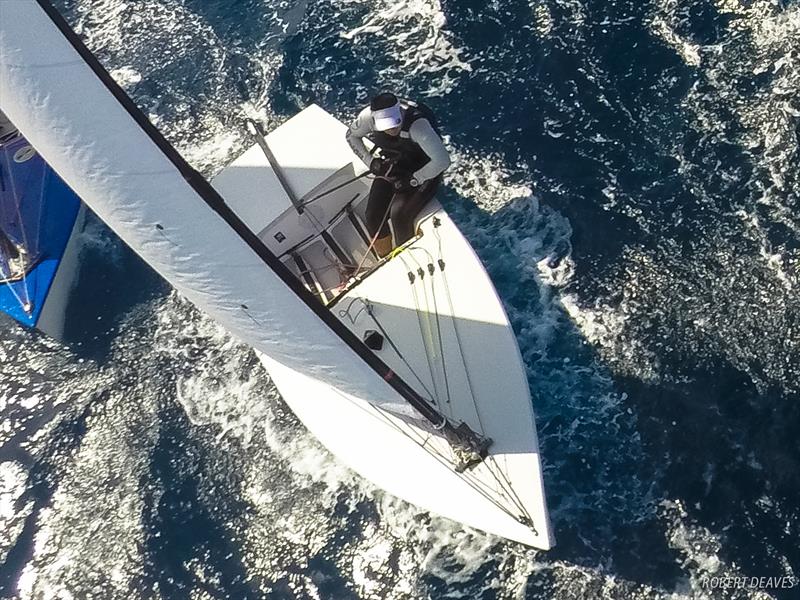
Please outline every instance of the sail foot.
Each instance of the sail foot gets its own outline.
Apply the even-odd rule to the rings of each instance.
[[[479,434],[470,428],[466,423],[462,422],[458,426],[445,428],[444,432],[447,440],[450,444],[455,458],[455,472],[461,473],[479,464],[485,459],[488,454],[488,449],[494,441],[490,438],[486,437]]]

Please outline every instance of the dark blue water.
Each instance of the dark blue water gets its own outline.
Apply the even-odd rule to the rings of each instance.
[[[85,268],[70,313],[68,348],[2,321],[0,336],[0,590],[4,596],[31,598],[798,598],[800,589],[707,589],[709,578],[800,577],[800,275],[800,184],[800,2],[775,0],[543,1],[199,1],[67,0],[58,7],[146,113],[193,164],[210,177],[247,146],[241,122],[255,116],[274,126],[314,101],[346,121],[380,88],[420,98],[435,109],[455,159],[441,198],[489,269],[515,327],[533,390],[557,548],[544,554],[470,531],[382,495],[341,467],[296,423],[252,354],[175,295],[95,220],[85,234]]]

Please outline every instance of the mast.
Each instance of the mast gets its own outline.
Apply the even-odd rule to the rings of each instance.
[[[472,457],[485,454],[488,443],[463,424],[453,425],[405,382],[343,325],[280,261],[225,203],[213,187],[184,160],[118,85],[48,0],[35,1],[97,80],[92,83],[79,65],[69,64],[73,57],[50,59],[45,69],[23,70],[16,63],[20,54],[38,68],[46,50],[28,47],[29,34],[18,31],[13,12],[45,29],[39,16],[31,13],[32,0],[0,2],[0,9],[12,13],[11,18],[0,18],[0,50],[9,52],[0,58],[0,94],[5,80],[30,84],[40,93],[50,79],[66,88],[69,75],[78,76],[92,89],[81,89],[80,83],[69,82],[70,91],[77,89],[88,97],[95,93],[98,102],[71,107],[73,117],[87,106],[95,106],[97,123],[83,123],[88,133],[95,131],[100,139],[87,140],[99,163],[111,163],[107,173],[88,181],[63,152],[63,138],[49,144],[45,136],[65,134],[37,124],[38,114],[31,114],[29,107],[14,106],[42,141],[35,146],[56,169],[60,163],[71,177],[60,174],[102,218],[106,214],[113,229],[177,288],[241,339],[289,364],[300,364],[314,375],[337,383],[340,389],[368,390],[367,398],[385,396],[376,381],[362,381],[361,368],[341,352],[331,335],[359,357],[362,364],[388,384],[394,391],[447,438],[456,449]],[[196,196],[227,225],[228,232],[202,210],[192,210],[199,229],[226,243],[230,255],[228,265],[219,256],[210,256],[185,218],[180,228],[180,206],[189,207]],[[204,252],[202,269],[239,267],[241,274],[236,278],[237,290],[222,289],[224,282],[210,281],[207,273],[187,272],[187,258],[198,256],[198,248]],[[165,180],[160,190],[175,206],[155,204],[151,198],[132,198],[122,201],[138,188],[119,189],[121,158],[113,152],[127,154],[130,172],[123,173],[133,184],[156,194],[156,177]],[[321,328],[303,312],[278,302],[287,301],[285,289],[275,285],[267,275],[258,272],[252,258],[253,254],[325,326]],[[293,323],[279,322],[279,307],[291,308]],[[51,110],[50,119],[57,119],[80,134],[69,118]],[[60,101],[77,103],[76,94],[60,89]],[[113,138],[102,129],[104,118],[119,130]],[[181,182],[169,173],[161,173],[168,163],[180,174]],[[2,45],[2,37],[8,30],[14,33],[5,49]],[[68,51],[59,40],[50,40],[60,53]],[[102,197],[102,185],[110,189],[110,197]],[[22,127],[25,123],[12,112],[12,118]],[[118,107],[109,105],[108,93],[115,99]],[[136,204],[140,204],[144,216],[135,214]],[[120,107],[135,124],[126,122]],[[54,161],[44,154],[52,148]],[[132,144],[136,141],[144,146],[134,150]],[[141,134],[150,139],[146,149]],[[270,285],[258,289],[260,280]],[[110,150],[100,155],[103,144]],[[60,67],[64,72],[47,72]],[[271,307],[265,296],[277,305]]]
[[[266,138],[266,133],[260,124],[251,119],[247,119],[246,124],[248,131],[254,138],[260,147],[284,191],[294,207],[299,214],[303,214],[304,210],[303,204],[294,192],[276,158],[269,147]]]

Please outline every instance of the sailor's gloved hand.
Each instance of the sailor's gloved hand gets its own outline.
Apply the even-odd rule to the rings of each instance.
[[[376,157],[372,159],[369,168],[371,173],[379,177],[386,176],[392,165],[392,162],[386,159]]]

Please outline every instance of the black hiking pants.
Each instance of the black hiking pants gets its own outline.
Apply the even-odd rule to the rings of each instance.
[[[384,179],[376,178],[371,187],[366,210],[366,224],[371,237],[380,231],[378,237],[382,238],[390,234],[388,221],[390,218],[395,237],[395,245],[400,246],[414,236],[414,220],[428,201],[435,195],[442,178],[440,174],[435,178],[412,190],[395,192],[392,183]],[[389,210],[388,219],[384,218]]]

